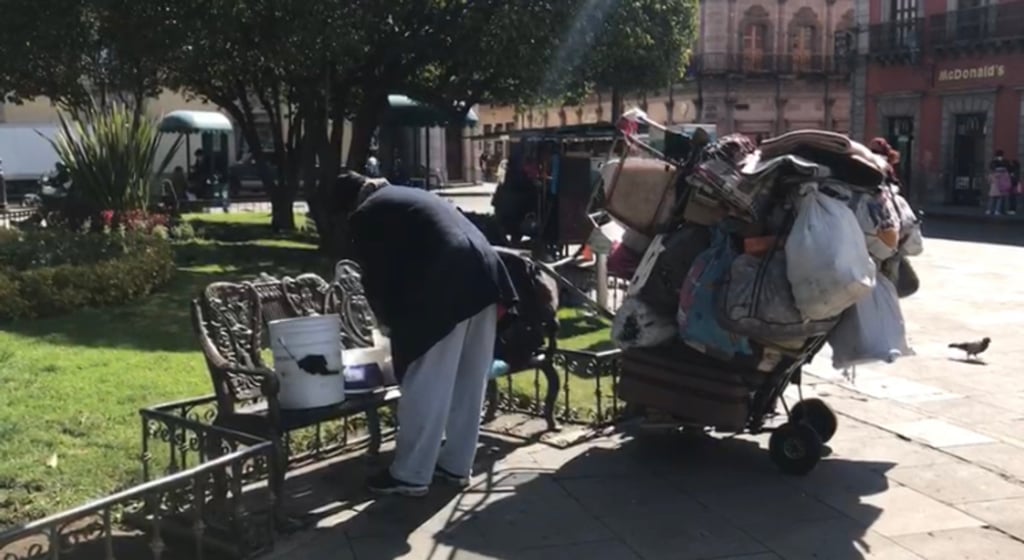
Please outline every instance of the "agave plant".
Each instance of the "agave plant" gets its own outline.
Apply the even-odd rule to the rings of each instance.
[[[144,115],[137,114],[123,105],[116,104],[109,106],[92,108],[76,118],[63,113],[59,115],[61,131],[55,139],[49,140],[61,161],[68,168],[72,186],[67,202],[77,207],[77,211],[94,218],[104,211],[111,211],[116,215],[123,215],[133,211],[144,211],[149,203],[151,182],[165,171],[180,146],[181,138],[177,138],[162,160],[156,162],[162,138],[155,121]]]

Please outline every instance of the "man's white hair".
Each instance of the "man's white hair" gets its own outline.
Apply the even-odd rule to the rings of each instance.
[[[356,202],[356,207],[360,207],[367,198],[382,188],[391,184],[384,178],[375,178],[373,179],[366,179],[358,194]]]

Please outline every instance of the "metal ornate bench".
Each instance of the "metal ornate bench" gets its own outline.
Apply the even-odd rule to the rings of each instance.
[[[325,304],[316,305],[316,298],[306,298],[306,287],[317,282],[304,278],[279,282],[279,288],[262,281],[255,283],[212,283],[191,305],[193,326],[208,366],[217,402],[215,425],[269,439],[274,446],[270,485],[278,504],[283,504],[283,489],[288,458],[283,436],[288,432],[325,421],[366,413],[370,432],[370,453],[379,451],[381,435],[377,408],[396,402],[401,395],[397,388],[386,388],[370,394],[354,396],[337,405],[305,410],[282,410],[278,402],[279,380],[277,374],[264,363],[261,352],[265,308],[269,314],[282,313],[297,316],[326,310]]]

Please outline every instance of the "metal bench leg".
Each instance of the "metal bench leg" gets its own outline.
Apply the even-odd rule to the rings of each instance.
[[[541,369],[546,377],[547,385],[547,391],[544,402],[543,414],[549,431],[557,431],[559,428],[555,416],[555,409],[557,400],[560,390],[560,379],[556,370],[551,362],[548,361],[542,364]]]
[[[382,431],[379,411],[375,408],[366,411],[367,421],[367,425],[369,433],[369,443],[368,452],[371,456],[375,456],[379,455],[382,442]]]
[[[276,434],[271,436],[273,447],[270,469],[269,485],[273,498],[273,515],[278,532],[289,533],[304,529],[307,525],[307,516],[301,514],[295,515],[287,511],[287,496],[285,488],[285,483],[288,464],[288,450],[282,436]]]
[[[498,399],[498,389],[496,380],[490,379],[487,384],[486,391],[486,406],[484,416],[484,423],[494,421],[497,415]]]

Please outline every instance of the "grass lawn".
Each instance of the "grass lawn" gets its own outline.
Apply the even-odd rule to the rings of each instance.
[[[139,408],[163,402],[211,393],[210,381],[190,328],[187,301],[205,285],[215,280],[235,280],[265,272],[290,275],[309,270],[330,277],[333,264],[319,255],[309,234],[302,232],[305,216],[296,216],[301,233],[275,236],[270,230],[267,213],[198,214],[189,217],[203,239],[177,246],[178,274],[162,291],[143,300],[118,307],[81,311],[65,316],[0,325],[0,471],[0,528],[84,503],[139,481],[140,429]],[[561,343],[564,348],[595,349],[607,344],[606,324],[568,310],[563,317],[567,337]],[[571,391],[573,407],[593,407],[593,380],[575,380]],[[514,379],[515,389],[533,395],[533,377],[527,374]]]

